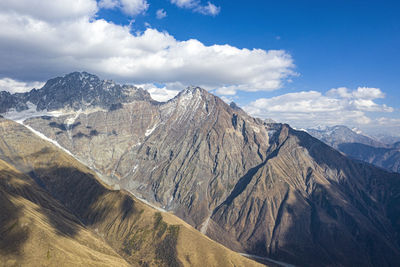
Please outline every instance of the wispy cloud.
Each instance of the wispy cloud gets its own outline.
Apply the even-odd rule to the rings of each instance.
[[[166,17],[167,15],[166,11],[163,9],[158,9],[156,12],[156,18],[158,19],[162,19]]]
[[[205,15],[215,16],[219,14],[221,9],[221,8],[217,6],[210,2],[207,2],[207,4],[202,4],[200,0],[171,0],[171,3],[181,8],[190,9],[194,11],[195,12]]]
[[[121,11],[130,16],[135,16],[144,13],[148,10],[149,6],[147,0],[101,0],[98,4],[100,8],[109,9],[113,9],[117,8],[121,9]]]
[[[176,5],[181,8],[193,8],[199,5],[199,0],[171,0],[171,4],[172,3]]]
[[[9,78],[4,78],[0,79],[0,91],[7,91],[11,93],[20,93],[29,91],[34,88],[38,89],[42,87],[44,84],[44,82],[36,82],[38,81],[30,82],[25,82],[19,81]]]
[[[222,8],[218,7],[210,2],[208,2],[207,5],[200,5],[195,8],[194,7],[194,12],[195,11],[204,15],[208,15],[215,16],[219,14],[221,9]]]

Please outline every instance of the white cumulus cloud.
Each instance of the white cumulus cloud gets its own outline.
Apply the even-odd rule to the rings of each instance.
[[[30,82],[23,82],[19,81],[9,78],[4,78],[0,79],[0,91],[7,91],[11,93],[20,93],[29,91],[34,88],[38,89],[42,87],[44,84],[44,82],[36,82],[38,81]]]
[[[42,0],[41,3],[58,3],[62,8],[54,8],[62,15],[60,20],[54,21],[37,15],[35,7],[25,8],[13,4],[5,5],[9,1],[1,2],[0,17],[0,78],[9,77],[22,81],[43,80],[71,72],[83,70],[122,82],[139,83],[154,83],[165,84],[178,82],[184,85],[197,85],[212,89],[220,88],[220,94],[226,87],[226,93],[231,95],[238,90],[249,91],[275,90],[281,87],[285,80],[294,74],[293,70],[294,66],[291,56],[284,50],[242,49],[229,45],[206,45],[195,39],[180,41],[168,33],[149,28],[142,32],[134,32],[131,26],[120,26],[95,17],[96,6],[92,7],[93,1],[83,0],[68,1],[68,5],[79,7],[83,10],[70,11],[70,15],[64,13],[63,8],[68,9],[64,1]],[[21,1],[31,6],[30,1]]]
[[[351,90],[344,88],[331,89],[325,94],[315,91],[306,91],[286,94],[270,98],[261,98],[252,102],[244,108],[248,113],[254,116],[265,118],[271,118],[282,122],[286,122],[298,127],[308,128],[318,125],[335,125],[339,124],[352,125],[367,125],[376,121],[369,116],[369,112],[393,112],[394,109],[385,105],[381,105],[375,102],[376,99],[385,97],[384,93],[379,88],[374,88],[360,87],[355,90]]]
[[[134,86],[140,87],[148,91],[153,99],[158,101],[161,102],[165,102],[174,97],[181,91],[185,88],[185,86],[178,82],[174,82],[176,83],[170,83],[166,84],[161,87],[160,86],[156,86],[152,83],[142,84],[138,84]]]
[[[1,13],[5,13],[11,15],[18,16],[22,14],[29,14],[30,17],[39,20],[56,22],[75,19],[87,16],[92,16],[98,11],[97,2],[94,0],[71,0],[69,1],[61,0],[0,0],[0,7]]]

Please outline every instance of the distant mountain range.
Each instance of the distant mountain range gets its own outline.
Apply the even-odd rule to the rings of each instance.
[[[217,97],[198,87],[189,87],[167,102],[155,102],[144,90],[131,86],[122,86],[99,80],[96,76],[85,73],[73,73],[49,81],[43,88],[26,94],[24,98],[2,107],[3,116],[16,119],[34,132],[58,146],[84,164],[115,191],[126,190],[158,207],[176,215],[214,240],[236,251],[301,266],[395,266],[400,260],[400,175],[348,157],[305,132],[292,129],[289,125],[263,121],[250,116],[235,105],[229,106]],[[45,173],[37,179],[36,174],[25,171],[38,185],[69,205],[79,199],[90,203],[98,198],[85,183],[79,184],[70,196],[67,182],[61,178],[53,180],[54,173]],[[334,146],[341,144],[342,129],[324,141]],[[4,145],[3,157],[25,157],[19,152]],[[108,218],[109,211],[105,206],[98,215],[92,214],[93,218]],[[101,231],[107,236],[117,228],[104,226]],[[57,97],[70,91],[76,92],[72,99]],[[81,216],[88,216],[79,206],[72,212]],[[54,161],[50,157],[41,159],[41,167]],[[363,142],[372,147],[377,144],[366,137]],[[35,101],[31,94],[40,95],[40,101]],[[107,83],[113,84],[111,94]],[[91,88],[97,88],[95,94],[91,94]],[[0,103],[6,103],[5,98],[0,98]],[[19,95],[6,95],[18,99]],[[184,260],[178,257],[182,265]]]
[[[307,129],[308,133],[349,156],[353,158],[367,162],[389,170],[389,171],[400,172],[400,142],[392,144],[385,144],[375,139],[356,132],[345,126],[334,126],[332,127],[327,127],[324,129]]]
[[[100,80],[97,76],[84,72],[74,72],[63,77],[59,77],[49,80],[40,90],[34,89],[28,92],[11,94],[4,91],[0,92],[0,113],[4,113],[12,109],[19,112],[27,110],[30,108],[29,104],[33,104],[38,112],[44,110],[51,111],[63,109],[74,110],[84,110],[90,107],[98,107],[106,109],[111,109],[116,108],[123,103],[128,103],[135,100],[151,100],[150,94],[145,90],[129,85],[119,85],[112,81],[108,80]]]

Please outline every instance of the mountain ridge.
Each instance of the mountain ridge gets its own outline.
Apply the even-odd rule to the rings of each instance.
[[[124,190],[113,190],[102,183],[91,170],[52,144],[40,138],[23,126],[5,119],[0,119],[0,131],[2,135],[0,142],[0,197],[6,196],[11,206],[16,205],[26,212],[17,213],[1,203],[0,221],[5,223],[0,224],[2,235],[0,242],[0,260],[8,263],[5,266],[34,264],[55,266],[59,263],[77,266],[221,266],[241,265],[262,266],[241,256],[204,236],[171,214],[161,213],[139,201]],[[15,253],[11,253],[6,247],[15,244]],[[28,224],[24,222],[33,216],[34,220]],[[35,250],[35,243],[39,237],[39,245]]]
[[[167,102],[161,103],[145,99],[136,99],[113,110],[97,110],[26,119],[24,123],[58,143],[90,167],[102,174],[108,183],[132,192],[152,203],[173,212],[192,226],[225,245],[237,251],[267,257],[302,266],[341,265],[375,266],[378,262],[387,267],[400,260],[398,212],[400,181],[399,175],[386,172],[369,165],[352,160],[304,132],[295,130],[284,124],[266,122],[252,117],[231,107],[217,97],[200,88],[192,87],[185,90]]]
[[[345,126],[334,126],[332,127],[328,127],[324,130],[318,129],[307,129],[307,132],[329,145],[355,159],[364,161],[385,169],[389,171],[400,172],[400,152],[398,142],[391,145],[383,143],[370,137],[357,133]]]
[[[25,93],[17,93],[11,94],[5,91],[0,92],[0,113],[4,113],[14,109],[19,112],[29,109],[29,103],[35,105],[38,112],[43,110],[52,111],[62,109],[68,109],[76,111],[82,109],[84,110],[88,108],[98,107],[106,109],[115,109],[120,108],[120,104],[139,99],[151,100],[150,94],[146,90],[129,85],[120,85],[110,80],[101,80],[95,75],[84,72],[75,72],[59,77],[48,80],[42,88],[38,89],[34,89]]]

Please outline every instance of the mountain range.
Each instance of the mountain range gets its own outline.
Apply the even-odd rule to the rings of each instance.
[[[176,215],[203,234],[235,251],[301,266],[393,266],[400,261],[400,175],[349,157],[303,131],[298,131],[285,124],[264,121],[250,116],[235,105],[228,105],[217,97],[198,87],[189,87],[167,102],[162,103],[152,100],[148,92],[133,86],[122,86],[87,73],[72,73],[49,81],[41,89],[14,95],[3,92],[0,96],[0,108],[4,117],[17,120],[33,132],[57,146],[72,159],[86,166],[88,172],[97,177],[115,194],[123,194],[133,200],[131,194],[150,203],[170,216]],[[118,200],[100,200],[98,210],[91,215],[79,203],[96,203],[100,196],[92,193],[90,184],[82,183],[65,180],[57,169],[51,168],[41,176],[20,168],[23,174],[30,177],[40,188],[60,201],[87,226],[95,225],[103,235],[111,237],[105,243],[113,245],[116,239],[113,226],[106,222],[102,228],[96,226],[113,218],[115,210],[121,210],[124,219],[124,208],[135,206],[130,201],[121,208],[111,208]],[[17,157],[26,163],[23,147],[18,150],[12,149],[7,154],[2,152],[3,157]],[[38,156],[39,166],[58,164],[52,157]],[[165,231],[159,239],[152,240],[152,248],[171,239]],[[112,246],[119,255],[124,254],[122,244]],[[158,259],[156,252],[147,247],[152,259]],[[9,138],[12,142],[21,130],[15,130]],[[124,257],[130,264],[139,258]],[[65,188],[76,183],[72,193]],[[28,142],[28,138],[21,136],[18,142]],[[91,216],[101,220],[98,224]],[[178,256],[179,263],[186,261]]]
[[[361,133],[358,133],[345,126],[339,125],[340,126],[327,127],[324,129],[307,129],[306,131],[313,136],[344,153],[350,157],[367,162],[394,172],[400,172],[400,142],[390,144],[386,144],[374,138],[366,136]]]

